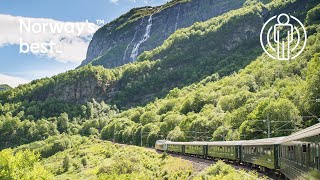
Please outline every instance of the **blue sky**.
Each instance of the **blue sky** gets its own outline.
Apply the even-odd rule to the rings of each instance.
[[[61,58],[49,55],[47,56],[31,54],[33,53],[23,54],[19,54],[20,45],[13,42],[12,38],[18,38],[13,34],[15,30],[11,30],[6,23],[9,24],[14,20],[18,18],[38,18],[51,19],[61,23],[68,22],[84,22],[87,20],[91,23],[96,23],[96,20],[104,20],[105,23],[109,22],[130,10],[131,8],[145,6],[154,6],[164,4],[166,0],[54,0],[50,1],[36,0],[30,0],[26,1],[20,0],[0,0],[0,17],[2,14],[2,19],[0,18],[1,25],[8,29],[0,31],[0,84],[8,83],[12,86],[17,86],[18,84],[27,82],[31,80],[54,75],[77,67],[80,63],[79,59],[68,61],[68,56]],[[79,45],[78,49],[81,49],[77,53],[85,55],[86,49]],[[90,43],[88,42],[82,41],[79,43]],[[37,40],[37,35],[32,37]],[[39,39],[48,37],[39,37]],[[16,36],[20,36],[18,32]],[[70,56],[74,56],[74,54],[70,54]],[[35,21],[38,19],[32,19]]]

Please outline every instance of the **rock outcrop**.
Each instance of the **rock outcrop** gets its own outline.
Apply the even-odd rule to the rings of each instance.
[[[184,0],[174,0],[162,6],[156,7],[147,7],[134,9],[98,30],[93,37],[88,49],[86,59],[82,62],[81,67],[90,63],[94,65],[102,65],[105,67],[112,68],[136,61],[137,57],[146,50],[151,50],[159,46],[172,34],[177,30],[181,28],[188,27],[196,22],[206,21],[211,18],[225,13],[231,10],[241,8],[245,2],[245,0],[192,0],[188,1]]]

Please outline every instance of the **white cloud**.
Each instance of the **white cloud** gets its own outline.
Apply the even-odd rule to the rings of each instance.
[[[118,4],[119,0],[110,0],[110,2],[114,4]]]
[[[21,84],[24,84],[29,82],[31,81],[22,78],[11,76],[3,74],[0,74],[0,84],[6,84],[12,87],[16,87]]]
[[[34,52],[33,54],[53,58],[61,62],[80,62],[85,59],[86,53],[89,43],[90,39],[92,38],[93,34],[99,27],[93,23],[81,22],[67,22],[57,21],[52,19],[36,18],[32,18],[15,16],[0,14],[0,21],[1,25],[0,32],[0,47],[6,45],[20,45],[20,40],[27,44],[35,43],[39,44],[52,42],[56,44],[54,51],[43,52],[43,53],[37,52],[39,53]],[[37,34],[35,30],[40,30],[41,32]],[[31,28],[32,32],[28,32],[29,28]],[[21,25],[22,21],[25,24]],[[62,53],[57,52],[61,51]]]

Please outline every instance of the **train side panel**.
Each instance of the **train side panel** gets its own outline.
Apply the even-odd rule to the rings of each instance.
[[[277,169],[279,168],[278,153],[279,145],[263,145],[261,146],[255,145],[251,146],[242,146],[242,155],[241,159],[244,163],[245,162],[257,165],[271,169]]]
[[[207,156],[213,158],[217,158],[233,160],[238,160],[240,159],[239,155],[241,154],[237,151],[239,151],[240,146],[224,146],[208,145],[208,152]]]
[[[184,153],[183,150],[183,145],[171,144],[167,144],[167,151],[172,152],[180,153],[183,154]]]
[[[205,154],[205,146],[203,145],[185,145],[185,154],[197,155],[204,156]]]
[[[315,135],[317,136],[308,137],[284,143],[281,146],[281,156],[280,158],[281,162],[280,166],[280,170],[284,175],[290,179],[320,179],[320,135]]]

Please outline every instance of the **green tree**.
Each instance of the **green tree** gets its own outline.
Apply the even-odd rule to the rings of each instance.
[[[0,152],[0,179],[7,180],[19,180],[40,179],[53,179],[53,174],[48,171],[38,162],[39,160],[39,156],[28,150],[23,151],[19,151],[15,153],[12,149],[5,149]]]

